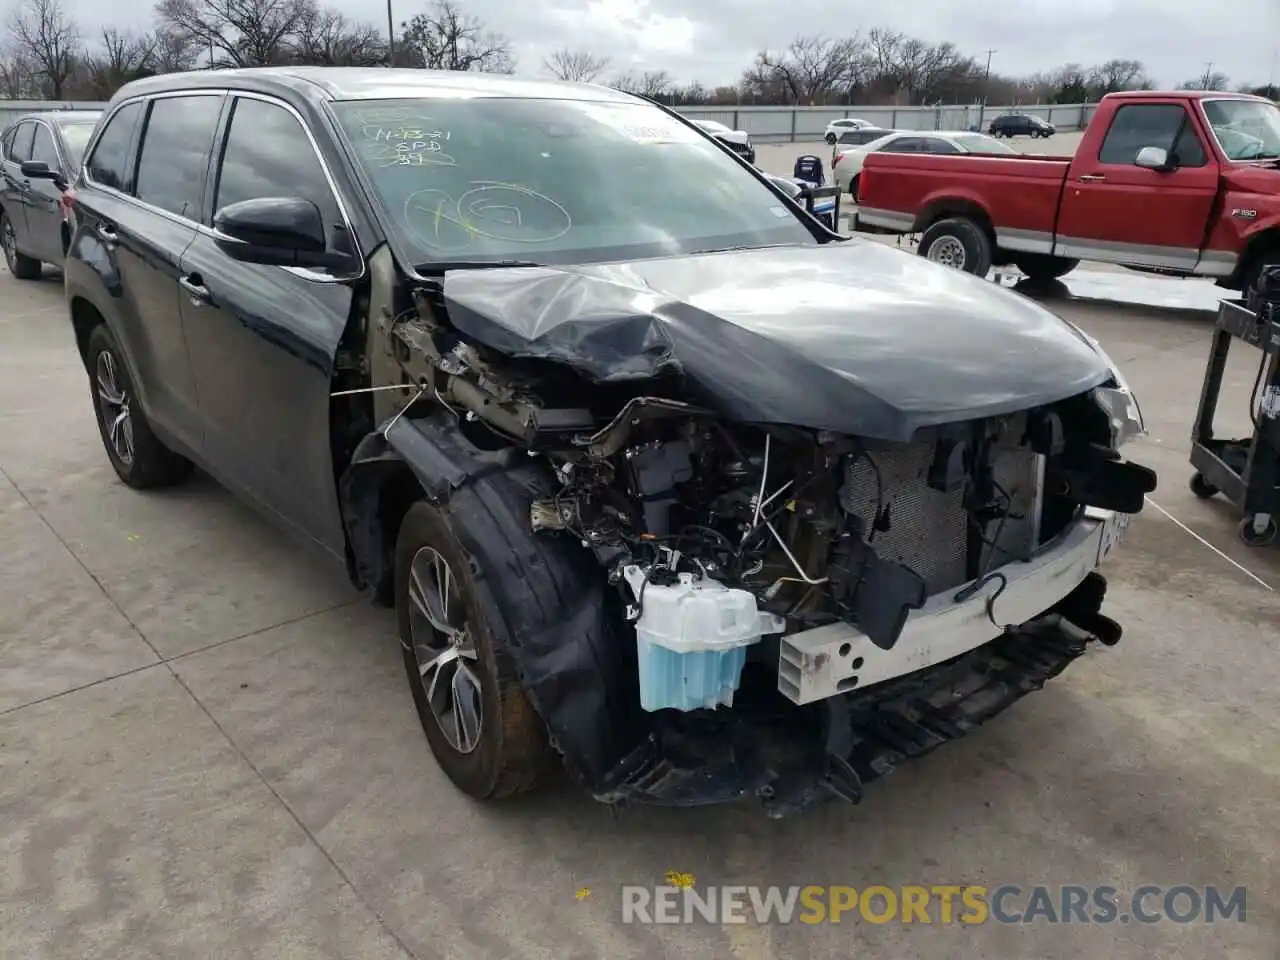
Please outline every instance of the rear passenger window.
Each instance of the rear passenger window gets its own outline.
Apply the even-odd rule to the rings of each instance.
[[[904,137],[893,141],[881,147],[882,152],[900,153],[913,152],[917,152],[922,142],[920,138],[916,137]]]
[[[110,119],[101,134],[87,165],[87,171],[93,180],[104,186],[123,191],[129,190],[130,149],[134,141],[134,134],[144,110],[144,103],[140,101],[122,106]]]
[[[1139,150],[1147,146],[1163,148],[1172,154],[1185,122],[1190,126],[1189,119],[1181,104],[1130,104],[1119,107],[1103,142],[1098,159],[1101,163],[1130,165],[1135,163]]]
[[[140,200],[172,213],[194,220],[199,220],[206,173],[223,102],[222,95],[192,95],[160,98],[153,101],[146,125],[137,172],[135,194]]]
[[[335,227],[341,228],[343,222],[339,208],[312,143],[297,118],[283,106],[251,98],[238,98],[235,104],[224,148],[214,205],[215,212],[230,204],[246,200],[273,197],[298,197],[315,202],[330,227],[331,238]]]
[[[34,140],[31,159],[45,162],[51,170],[58,171],[61,165],[52,134],[44,124],[36,124]]]
[[[924,152],[932,154],[954,154],[960,151],[950,142],[934,138],[928,138],[924,140]]]
[[[8,156],[10,160],[20,163],[31,158],[31,150],[35,124],[29,120],[22,123],[17,127],[12,144],[11,150]]]

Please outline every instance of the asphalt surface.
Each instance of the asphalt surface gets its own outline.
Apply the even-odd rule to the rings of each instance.
[[[56,275],[24,283],[0,273],[0,950],[6,960],[233,958],[487,958],[760,960],[787,957],[1182,958],[1276,959],[1280,942],[1277,798],[1280,793],[1280,601],[1155,509],[1144,511],[1108,563],[1110,612],[1127,630],[1117,648],[1096,650],[984,728],[877,783],[860,807],[830,805],[798,819],[770,823],[751,804],[710,810],[608,810],[560,783],[529,799],[480,807],[457,794],[433,763],[413,710],[390,620],[202,474],[177,491],[139,495],[118,483],[102,451]],[[627,926],[620,921],[622,884],[661,885],[669,870],[693,875],[695,884],[978,885],[1246,886],[1247,922],[1033,925],[900,924]],[[1132,454],[1161,472],[1157,504],[1278,589],[1280,550],[1251,550],[1236,542],[1231,508],[1189,494],[1188,437],[1212,325],[1205,311],[1214,294],[1207,285],[1079,271],[1052,305],[1099,338],[1139,393],[1150,430]],[[1244,353],[1231,364],[1224,426],[1243,430],[1256,360]],[[1158,308],[1086,297],[1162,301]]]

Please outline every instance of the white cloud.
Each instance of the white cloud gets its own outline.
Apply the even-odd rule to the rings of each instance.
[[[1236,82],[1280,82],[1280,0],[1001,0],[985,5],[949,0],[920,0],[894,5],[833,5],[830,0],[707,0],[697,5],[675,0],[553,0],[553,5],[513,4],[506,0],[457,0],[461,6],[513,40],[522,71],[537,72],[547,52],[564,46],[610,57],[616,69],[663,69],[682,82],[697,80],[707,85],[735,82],[761,47],[781,48],[796,34],[849,35],[879,26],[904,31],[931,41],[951,41],[971,56],[984,57],[986,49],[994,48],[993,71],[1023,75],[1069,62],[1091,64],[1115,57],[1141,59],[1157,82],[1166,86],[1204,73],[1208,61]],[[105,8],[94,0],[64,0],[67,9],[93,33],[102,25],[146,26],[152,13],[146,3]],[[355,0],[328,0],[348,16],[384,23],[383,8]],[[394,0],[396,21],[407,19],[424,7],[419,0]]]

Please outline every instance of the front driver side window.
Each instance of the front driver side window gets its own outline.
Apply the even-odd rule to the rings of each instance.
[[[31,159],[45,162],[51,170],[58,171],[61,165],[53,137],[48,127],[43,124],[36,124],[36,127]]]
[[[123,106],[111,117],[98,139],[87,165],[88,172],[92,179],[103,186],[127,192],[129,188],[128,180],[132,158],[130,152],[134,139],[134,135],[145,106],[141,100]]]
[[[1187,116],[1182,104],[1130,104],[1119,107],[1108,130],[1098,157],[1099,163],[1133,165],[1142,147],[1157,147],[1172,153]]]
[[[224,148],[214,206],[215,211],[238,201],[274,197],[298,197],[312,201],[318,206],[329,229],[330,242],[341,236],[344,225],[338,205],[312,143],[296,117],[283,106],[242,96],[236,100]]]
[[[18,164],[31,158],[31,150],[35,124],[33,121],[26,121],[18,126],[13,139],[9,159]]]

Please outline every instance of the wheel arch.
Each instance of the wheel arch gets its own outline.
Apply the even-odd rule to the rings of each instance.
[[[556,489],[551,469],[519,449],[484,450],[471,442],[451,415],[440,411],[418,419],[402,417],[385,430],[367,435],[343,475],[339,488],[353,565],[359,584],[378,592],[394,572],[395,538],[404,515],[413,503],[424,500],[447,508],[452,526],[473,565],[474,585],[491,630],[509,652],[526,695],[548,729],[550,741],[575,779],[596,793],[606,789],[610,776],[646,736],[645,717],[639,713],[633,643],[628,645],[617,597],[595,557],[571,538],[534,533],[527,517],[530,502]]]
[[[402,519],[412,504],[424,499],[437,505],[447,502],[455,491],[470,480],[491,471],[508,468],[515,459],[515,451],[485,451],[470,442],[449,415],[440,410],[436,415],[418,419],[400,418],[383,431],[371,432],[359,443],[339,480],[339,496],[348,549],[349,572],[356,587],[372,589],[376,603],[391,603],[395,539]]]
[[[1244,250],[1232,275],[1223,282],[1223,286],[1234,289],[1239,288],[1251,274],[1256,265],[1270,254],[1280,259],[1280,223],[1274,223],[1254,233],[1249,237]]]
[[[75,339],[81,360],[87,367],[88,355],[88,342],[94,328],[107,322],[105,317],[92,302],[81,296],[73,296],[69,303],[69,308]]]
[[[951,218],[969,219],[979,226],[986,234],[994,249],[997,245],[994,224],[988,212],[983,205],[973,199],[962,197],[949,196],[928,200],[917,214],[911,231],[915,233],[921,233],[936,222]]]

